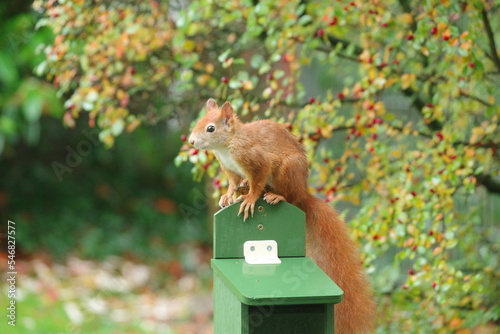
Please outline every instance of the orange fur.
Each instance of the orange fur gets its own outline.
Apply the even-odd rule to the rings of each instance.
[[[267,185],[271,189],[264,198],[270,203],[274,204],[284,199],[305,211],[307,228],[307,254],[344,290],[344,300],[335,307],[335,323],[336,333],[354,334],[369,333],[373,331],[375,315],[375,305],[367,277],[360,262],[355,242],[350,238],[345,224],[330,206],[309,193],[307,183],[309,173],[307,160],[303,146],[298,141],[284,126],[269,120],[262,120],[249,123],[242,123],[233,112],[231,105],[227,102],[219,109],[214,100],[210,99],[207,103],[207,113],[195,126],[188,141],[197,148],[213,150],[229,180],[228,192],[222,196],[219,204],[224,207],[232,202],[232,197],[239,183],[245,180],[249,185],[249,194],[238,197],[237,201],[242,201],[239,212],[244,214],[244,220],[253,213],[255,201],[261,196]]]

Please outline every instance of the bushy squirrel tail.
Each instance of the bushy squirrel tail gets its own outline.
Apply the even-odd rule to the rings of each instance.
[[[374,332],[376,307],[372,291],[366,274],[360,260],[356,244],[349,235],[346,224],[340,219],[337,212],[325,202],[309,193],[299,207],[306,213],[307,231],[307,253],[317,264],[344,292],[343,301],[335,306],[334,317],[336,334],[362,334]]]

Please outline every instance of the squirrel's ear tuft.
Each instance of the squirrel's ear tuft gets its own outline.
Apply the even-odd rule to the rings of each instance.
[[[221,118],[223,118],[224,122],[229,125],[231,122],[232,121],[234,112],[230,102],[226,101],[221,108]]]
[[[217,104],[214,99],[210,98],[206,103],[206,107],[208,112],[214,110],[218,111],[219,109]]]

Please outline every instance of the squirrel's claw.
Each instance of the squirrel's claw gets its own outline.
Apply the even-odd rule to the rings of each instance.
[[[276,204],[282,201],[286,202],[286,198],[282,196],[271,192],[267,192],[264,196],[264,199],[267,203],[272,204]]]
[[[223,194],[225,195],[222,195],[219,202],[219,206],[222,208],[223,208],[229,205],[234,203],[234,201],[232,195],[227,194]]]
[[[241,195],[235,200],[238,202],[243,200],[243,201],[240,206],[239,212],[238,213],[238,217],[243,211],[244,215],[243,220],[244,222],[249,216],[249,212],[252,217],[253,217],[254,213],[255,203],[256,200],[252,200],[247,196],[249,195]]]

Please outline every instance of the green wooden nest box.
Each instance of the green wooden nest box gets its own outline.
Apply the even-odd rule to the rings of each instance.
[[[254,216],[244,222],[242,217],[236,216],[241,203],[236,203],[221,210],[215,214],[214,225],[214,252],[211,264],[214,271],[214,334],[259,334],[270,333],[296,334],[334,333],[333,317],[334,305],[342,301],[343,292],[311,259],[305,256],[305,213],[293,205],[283,202],[271,206],[260,198],[256,204]]]

